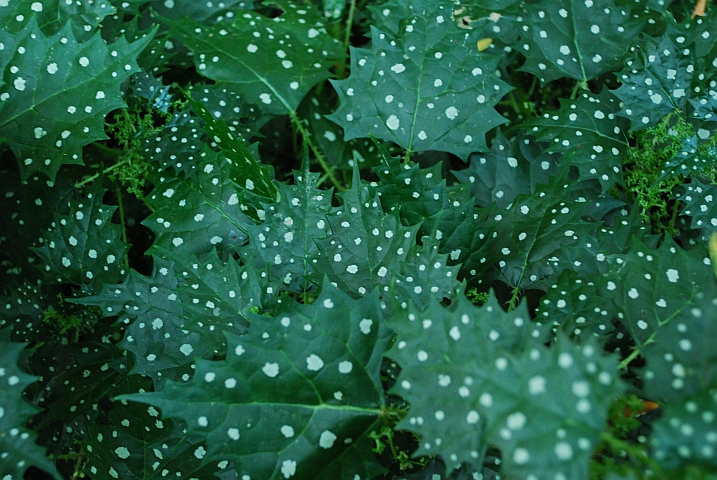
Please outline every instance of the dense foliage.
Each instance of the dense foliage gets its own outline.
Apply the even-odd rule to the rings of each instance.
[[[717,16],[712,9],[693,17],[692,2],[628,0],[431,0],[213,1],[167,0],[0,0],[0,188],[4,204],[0,212],[0,478],[111,479],[471,479],[582,480],[717,478],[717,266]]]

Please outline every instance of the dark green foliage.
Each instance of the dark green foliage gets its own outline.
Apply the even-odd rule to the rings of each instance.
[[[124,2],[0,1],[0,320],[0,478],[156,479],[405,480],[687,480],[712,478],[717,466],[715,322],[717,291],[717,149],[717,23],[713,6],[693,20],[691,2],[604,0],[567,1],[329,0],[306,2],[131,0]]]

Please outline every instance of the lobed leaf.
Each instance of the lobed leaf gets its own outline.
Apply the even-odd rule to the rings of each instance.
[[[479,465],[488,445],[498,446],[502,451],[501,473],[512,478],[586,478],[591,454],[605,425],[608,406],[624,388],[613,373],[617,362],[615,358],[602,356],[593,341],[579,347],[558,334],[557,343],[548,349],[544,346],[546,329],[530,321],[524,305],[509,313],[504,313],[492,294],[485,306],[478,310],[463,297],[446,309],[435,302],[422,312],[413,306],[390,321],[388,325],[398,333],[398,340],[387,354],[401,365],[402,369],[393,392],[405,398],[410,404],[409,414],[398,426],[421,434],[420,446],[415,455],[439,455],[454,469],[464,462]]]
[[[0,66],[6,73],[4,84],[0,84],[0,142],[7,144],[16,156],[23,181],[36,172],[42,172],[53,182],[61,164],[82,164],[82,147],[94,141],[108,138],[104,131],[104,118],[110,111],[124,106],[120,93],[120,84],[133,73],[139,71],[136,61],[137,56],[152,38],[156,29],[145,34],[145,38],[129,43],[123,38],[111,45],[106,44],[98,32],[84,43],[79,43],[69,26],[65,26],[60,32],[48,37],[39,30],[36,17],[32,17],[26,26],[15,34],[4,30],[0,31],[0,41],[5,47],[0,53]]]
[[[449,152],[466,159],[471,152],[485,149],[485,134],[494,127],[507,121],[492,108],[511,88],[494,74],[500,57],[479,52],[476,45],[478,32],[466,32],[451,21],[453,3],[442,1],[413,0],[410,4],[410,15],[402,22],[400,32],[395,35],[371,27],[372,44],[370,49],[351,48],[351,77],[332,82],[339,95],[342,104],[330,118],[344,128],[346,140],[372,135],[377,138],[395,142],[410,153],[434,150]]]
[[[126,395],[121,398],[159,406],[166,417],[180,417],[186,421],[188,433],[196,438],[207,438],[207,447],[200,446],[192,453],[205,463],[217,461],[235,461],[238,474],[267,479],[289,478],[308,479],[368,477],[381,471],[372,457],[368,433],[377,425],[384,403],[380,379],[381,354],[391,337],[383,325],[380,305],[376,293],[355,301],[325,281],[320,296],[310,305],[303,305],[289,300],[282,303],[272,317],[253,315],[249,333],[240,337],[227,333],[228,353],[225,361],[198,361],[195,377],[190,384],[168,383],[162,392]]]

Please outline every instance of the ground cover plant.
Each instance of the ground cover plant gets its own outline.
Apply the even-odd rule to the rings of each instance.
[[[172,0],[0,1],[0,188],[4,204],[0,212],[0,479],[526,479],[717,479],[717,267],[717,147],[717,19],[709,5],[651,0],[449,1],[445,0],[193,1]]]

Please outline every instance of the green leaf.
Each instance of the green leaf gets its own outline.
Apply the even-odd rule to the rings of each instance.
[[[598,179],[604,191],[616,183],[622,183],[622,159],[628,146],[627,131],[627,122],[616,117],[620,109],[619,103],[606,88],[599,95],[583,94],[576,100],[563,100],[559,110],[544,114],[542,118],[526,121],[520,125],[525,128],[540,141],[551,142],[546,152],[559,152],[570,156],[572,165],[578,167],[580,179]]]
[[[94,33],[105,17],[113,14],[117,11],[108,0],[95,0],[91,2],[69,2],[61,0],[43,0],[42,2],[36,1],[29,1],[11,2],[12,6],[5,4],[0,11],[0,30],[16,33],[33,21],[40,25],[46,35],[55,34],[67,25],[71,26],[73,34],[79,39],[85,40]]]
[[[56,214],[53,228],[44,234],[39,247],[33,248],[44,263],[45,270],[59,283],[70,283],[81,286],[85,294],[99,290],[103,283],[116,283],[126,274],[125,265],[125,258],[129,245],[121,241],[121,226],[110,222],[117,207],[103,204],[102,201],[105,191],[98,182],[88,193],[85,199],[68,201],[69,211],[66,215]]]
[[[23,29],[16,34],[0,30],[0,41],[5,47],[0,52],[0,68],[6,72],[4,84],[0,84],[0,140],[11,148],[17,158],[23,181],[35,172],[42,172],[54,181],[57,172],[62,164],[82,164],[82,147],[94,141],[107,138],[104,129],[104,116],[111,111],[124,106],[120,93],[120,84],[133,73],[139,71],[135,59],[152,38],[156,29],[147,33],[145,38],[129,44],[124,38],[108,46],[98,33],[83,43],[79,43],[68,25],[50,38],[41,33],[34,16]]]
[[[196,358],[215,354],[210,347],[202,343],[199,333],[189,331],[183,328],[186,320],[178,292],[178,283],[172,263],[154,256],[154,270],[151,277],[145,277],[132,270],[122,284],[106,284],[99,294],[72,300],[79,304],[99,306],[104,317],[117,316],[119,324],[130,324],[126,327],[124,338],[118,345],[134,354],[134,363],[130,373],[144,375],[152,378],[156,387],[161,386],[166,378],[178,380],[184,374],[188,380],[191,370],[190,365]]]
[[[577,267],[561,260],[570,246],[583,244],[591,239],[597,224],[583,220],[581,216],[585,205],[584,199],[571,199],[571,190],[575,183],[568,183],[567,176],[569,165],[564,165],[560,175],[553,177],[548,185],[538,185],[534,194],[529,196],[519,195],[509,208],[503,209],[496,206],[484,210],[481,215],[483,228],[478,228],[475,234],[483,245],[479,251],[466,245],[465,249],[474,254],[465,262],[464,269],[473,270],[472,275],[478,275],[478,282],[482,283],[495,279],[502,281],[512,288],[546,290],[563,270]]]
[[[2,452],[2,461],[0,465],[0,474],[4,478],[22,478],[28,467],[35,466],[51,474],[53,478],[58,480],[62,478],[51,461],[46,458],[45,449],[36,444],[37,433],[30,431],[24,426],[29,417],[38,412],[38,408],[28,402],[23,396],[23,392],[27,386],[39,379],[26,374],[19,367],[24,344],[9,341],[9,330],[0,328],[0,393],[0,452]]]
[[[232,181],[244,189],[249,191],[258,196],[275,200],[279,194],[277,188],[272,182],[272,168],[268,166],[262,166],[254,158],[242,138],[232,131],[224,120],[215,118],[206,107],[192,98],[189,93],[185,92],[188,100],[193,109],[205,123],[204,127],[206,132],[224,155],[229,163],[233,166],[230,170]]]
[[[161,176],[155,183],[155,189],[145,198],[154,212],[142,222],[157,235],[153,244],[178,255],[199,255],[209,253],[213,248],[227,250],[246,229],[245,225],[253,223],[243,212],[249,207],[241,204],[237,186],[231,181],[229,164],[224,156],[205,147],[197,158],[196,179],[191,179],[172,176]]]
[[[527,15],[522,27],[523,33],[519,50],[527,59],[521,69],[537,76],[543,84],[562,77],[567,77],[583,82],[593,79],[604,73],[618,69],[621,65],[621,57],[626,53],[628,44],[625,40],[635,38],[642,27],[642,22],[631,17],[629,9],[616,6],[613,0],[597,0],[585,2],[573,2],[569,0],[560,0],[545,4],[536,4],[526,5]]]
[[[556,162],[558,155],[546,152],[538,143],[522,135],[509,140],[499,129],[491,146],[491,153],[475,154],[470,157],[470,164],[468,168],[452,172],[461,183],[470,185],[470,191],[479,207],[488,207],[494,204],[506,209],[520,194],[532,194],[536,189],[538,184],[547,184],[551,174],[557,174]]]
[[[715,469],[714,443],[717,438],[717,430],[714,426],[716,402],[713,391],[717,383],[717,360],[711,340],[717,335],[714,311],[717,301],[713,291],[708,295],[701,292],[695,295],[690,309],[684,308],[674,313],[674,318],[657,332],[654,342],[644,348],[643,354],[648,364],[644,373],[645,395],[661,404],[662,416],[655,424],[651,442],[656,460],[667,469],[696,462],[702,462]]]
[[[451,19],[454,6],[452,2],[413,0],[410,4],[413,14],[402,22],[400,31],[396,36],[371,28],[372,45],[370,49],[351,48],[351,75],[347,80],[331,81],[339,95],[341,106],[330,118],[344,128],[346,140],[372,135],[378,138],[395,142],[410,153],[434,150],[450,152],[465,160],[471,152],[485,149],[485,134],[494,127],[507,121],[492,108],[511,88],[494,74],[500,57],[477,52],[477,33],[460,29]]]
[[[682,209],[680,213],[691,216],[691,227],[701,231],[703,238],[707,238],[712,232],[717,231],[717,205],[714,200],[717,199],[717,185],[712,185],[706,184],[695,178],[692,178],[691,182],[685,185],[686,191],[678,196]]]
[[[642,48],[636,48],[628,68],[619,74],[622,85],[612,93],[625,104],[619,114],[629,119],[632,131],[654,126],[666,115],[683,107],[691,96],[695,60],[693,50],[677,47],[667,35],[660,39],[648,39]]]
[[[241,337],[227,334],[228,353],[225,361],[198,361],[194,380],[188,384],[169,382],[162,392],[126,395],[121,398],[152,404],[161,407],[164,417],[180,417],[186,421],[188,433],[197,438],[206,438],[208,446],[199,448],[192,453],[206,463],[225,460],[235,460],[238,474],[262,479],[325,479],[369,477],[382,471],[375,462],[367,434],[377,426],[384,404],[380,378],[381,354],[391,337],[384,327],[377,293],[355,301],[325,281],[321,295],[310,305],[303,305],[289,300],[282,303],[273,317],[253,315],[249,333]],[[337,323],[336,312],[341,312],[341,321]],[[188,395],[193,399],[190,404],[184,400]]]
[[[375,285],[381,285],[387,288],[393,277],[392,273],[399,270],[401,261],[405,260],[414,242],[418,227],[403,227],[397,213],[384,213],[377,195],[372,194],[366,185],[360,181],[358,169],[354,166],[354,181],[350,190],[337,195],[343,200],[342,208],[327,218],[331,235],[316,241],[321,253],[316,266],[317,271],[335,281],[342,290],[364,295],[372,291]]]
[[[532,474],[536,479],[571,478],[586,478],[591,454],[605,425],[608,406],[624,389],[615,373],[617,358],[602,356],[596,343],[588,342],[579,348],[560,334],[551,348],[544,347],[546,328],[530,321],[524,305],[509,313],[504,313],[492,294],[486,305],[479,310],[463,297],[446,309],[434,301],[424,312],[412,307],[390,321],[389,326],[397,332],[398,340],[387,355],[398,362],[402,369],[393,392],[405,398],[410,404],[409,414],[398,426],[421,434],[420,447],[414,455],[439,455],[455,469],[463,462],[479,465],[488,444],[500,448],[502,453],[501,473],[510,478],[525,478]]]
[[[608,272],[594,280],[599,289],[599,295],[612,301],[618,308],[620,321],[628,330],[640,349],[646,345],[654,341],[656,333],[666,324],[673,321],[683,310],[692,308],[697,292],[717,292],[717,287],[706,248],[702,245],[698,245],[689,250],[682,250],[669,235],[658,249],[651,249],[636,238],[628,254],[607,256]]]
[[[315,271],[315,264],[319,254],[315,239],[324,238],[329,232],[329,225],[325,215],[335,212],[336,208],[331,206],[332,190],[320,190],[317,186],[319,175],[308,170],[308,161],[305,161],[302,171],[294,171],[295,185],[279,184],[279,200],[275,203],[264,203],[258,213],[263,220],[261,224],[247,224],[245,228],[250,239],[249,244],[240,251],[242,258],[251,259],[256,268],[263,270],[267,269],[272,273],[270,278],[278,280],[290,291],[299,292],[310,290],[312,286],[308,279]]]
[[[163,19],[170,28],[171,35],[180,40],[193,51],[195,64],[199,73],[215,81],[230,84],[251,103],[261,106],[268,114],[279,115],[295,112],[301,100],[313,86],[331,76],[328,69],[342,55],[339,42],[328,35],[315,8],[291,3],[276,2],[283,11],[279,21],[254,13],[245,13],[236,17],[232,23],[212,26],[202,25],[190,17],[183,17],[178,20]]]

